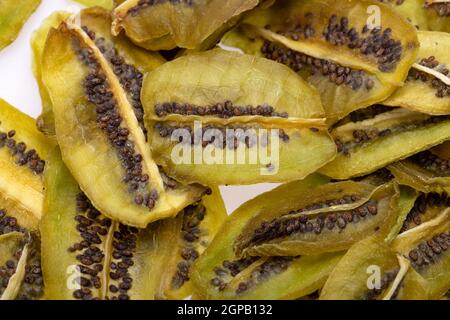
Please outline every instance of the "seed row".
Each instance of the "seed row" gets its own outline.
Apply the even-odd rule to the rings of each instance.
[[[37,153],[34,149],[27,150],[27,145],[23,142],[18,142],[13,138],[16,134],[16,130],[11,130],[7,132],[0,131],[0,149],[6,146],[9,150],[10,154],[15,157],[15,163],[20,166],[24,166],[26,165],[36,174],[42,174],[44,170],[45,166],[45,161],[41,159]]]
[[[183,4],[188,6],[192,6],[194,4],[194,0],[140,0],[137,5],[133,7],[128,10],[128,14],[135,16],[139,13],[139,11],[147,7],[158,5],[166,3],[170,3],[175,5],[179,4]]]
[[[344,85],[349,87],[355,91],[364,88],[367,90],[371,90],[375,84],[374,80],[361,70],[355,70],[348,67],[345,67],[327,60],[314,58],[305,54],[288,49],[266,40],[261,48],[261,51],[264,57],[281,63],[290,67],[293,71],[298,72],[306,66],[311,67],[311,75],[320,74],[328,79],[332,83],[338,86]]]
[[[208,125],[202,128],[201,138],[205,137],[205,133],[215,132],[208,141],[199,141],[202,145],[202,147],[206,147],[207,145],[212,144],[217,148],[226,149],[224,148],[237,149],[241,143],[246,145],[247,148],[251,148],[257,144],[258,136],[257,132],[246,132],[250,127],[246,128],[242,127],[221,127],[210,125]],[[176,130],[186,130],[190,137],[188,140],[183,136],[179,135],[179,142],[188,143],[189,141],[191,145],[196,145],[194,130],[189,126],[173,126],[160,123],[156,123],[155,128],[162,138],[170,138],[175,131]],[[269,133],[265,134],[259,135],[260,143],[263,147],[268,145]],[[283,129],[279,129],[279,137],[283,142],[287,142],[289,139],[289,135],[287,135]],[[227,135],[227,129],[235,129],[233,136]],[[222,139],[216,139],[216,135],[222,137]]]
[[[267,104],[259,105],[255,107],[250,105],[244,106],[236,106],[231,101],[227,100],[228,101],[213,104],[208,106],[200,106],[187,103],[167,102],[155,104],[155,112],[158,117],[163,117],[170,114],[207,116],[216,116],[220,118],[228,118],[240,116],[244,116],[257,115],[267,117],[280,117],[285,118],[289,117],[287,112],[277,113],[273,107]]]
[[[183,223],[181,235],[185,246],[181,251],[180,255],[182,260],[177,264],[177,270],[174,275],[171,282],[172,288],[177,289],[181,288],[185,282],[190,280],[189,274],[191,266],[199,256],[199,252],[195,248],[196,244],[199,243],[202,234],[201,223],[204,219],[206,214],[206,208],[199,203],[197,204],[186,207],[183,212]]]
[[[381,130],[375,127],[370,128],[365,130],[359,129],[353,130],[352,135],[353,135],[353,139],[343,142],[340,138],[335,138],[335,141],[337,148],[338,153],[341,153],[345,155],[349,155],[351,150],[355,148],[385,137],[390,135],[409,131],[413,130],[430,125],[439,123],[450,119],[450,116],[430,116],[424,120],[418,121],[414,121],[400,124],[394,127]]]

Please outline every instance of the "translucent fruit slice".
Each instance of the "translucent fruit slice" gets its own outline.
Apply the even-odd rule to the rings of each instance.
[[[25,225],[29,227],[36,224],[42,213],[43,193],[42,173],[43,173],[48,152],[51,149],[52,141],[48,139],[37,130],[33,119],[10,105],[0,98],[0,209],[6,209],[17,219],[20,224]]]
[[[234,249],[238,255],[251,256],[284,256],[311,255],[346,250],[353,244],[372,234],[377,233],[386,236],[394,225],[397,219],[399,194],[392,182],[377,186],[371,185],[363,182],[343,181],[323,185],[296,193],[296,198],[286,198],[280,189],[267,193],[265,197],[272,200],[274,205],[278,205],[280,209],[274,210],[269,207],[263,207],[249,220],[234,244]]]
[[[156,238],[160,244],[158,249],[163,261],[164,271],[160,278],[161,283],[155,297],[161,299],[185,299],[192,295],[193,291],[193,287],[191,277],[191,270],[194,263],[198,259],[213,240],[218,230],[219,230],[227,216],[226,209],[218,188],[213,188],[211,195],[205,195],[199,203],[189,206],[179,213],[177,217],[172,219],[167,219],[161,222]]]
[[[0,277],[0,300],[29,300],[41,298],[44,292],[44,285],[42,277],[40,261],[40,242],[36,235],[26,234],[18,232],[11,232],[0,236],[0,267],[2,271]]]
[[[382,238],[375,236],[371,236],[353,245],[339,262],[330,275],[321,291],[320,300],[398,300],[414,300],[427,299],[427,293],[424,280],[411,268],[408,260],[395,254]]]
[[[288,68],[268,60],[248,55],[218,49],[178,58],[164,65],[147,76],[144,81],[142,95],[142,99],[145,111],[146,121],[169,121],[188,122],[196,120],[206,122],[226,124],[239,122],[246,123],[251,122],[270,123],[291,123],[303,127],[324,126],[324,114],[319,96],[316,90],[306,83]]]
[[[194,49],[219,29],[245,12],[250,10],[257,6],[260,1],[256,0],[229,0],[224,7],[223,1],[217,0],[200,1],[196,0],[170,1],[161,1],[157,2],[151,1],[127,0],[118,5],[113,12],[113,20],[112,31],[115,36],[123,29],[129,38],[142,47],[152,50],[165,50],[177,47]]]
[[[404,86],[400,88],[386,100],[381,103],[385,105],[402,107],[421,112],[436,115],[441,115],[450,114],[450,78],[449,74],[450,62],[450,58],[448,52],[450,49],[450,33],[438,32],[421,31],[417,33],[420,44],[420,49],[416,62],[412,67]]]
[[[80,25],[86,29],[98,45],[113,69],[127,93],[127,97],[132,105],[141,127],[143,127],[143,113],[142,106],[140,102],[140,92],[143,76],[147,73],[164,63],[164,59],[159,54],[148,52],[134,45],[122,35],[117,37],[111,37],[110,30],[111,21],[110,12],[101,8],[95,7],[82,10],[79,14]],[[39,29],[35,31],[31,43],[33,51],[33,68],[35,77],[38,83],[43,107],[43,111],[37,122],[40,130],[48,134],[54,134],[54,119],[51,102],[47,89],[42,82],[42,55],[49,30],[52,28],[57,28],[61,22],[68,18],[70,14],[66,12],[59,11],[54,13],[43,22]]]
[[[392,244],[394,250],[400,253],[411,262],[411,266],[426,280],[426,286],[430,299],[437,299],[442,297],[450,288],[450,275],[448,271],[450,268],[450,209],[447,208],[439,215],[435,218],[426,222],[399,235]]]
[[[37,8],[42,0],[23,0],[19,1],[13,0],[3,0],[0,4],[0,50],[12,43],[17,37],[23,25]]]
[[[335,146],[327,131],[319,128],[298,128],[278,125],[264,126],[255,123],[241,124],[237,123],[226,125],[211,125],[198,123],[192,124],[186,123],[182,124],[171,122],[159,122],[152,124],[147,122],[154,160],[165,167],[168,173],[181,181],[188,183],[196,182],[207,185],[224,184],[249,184],[261,182],[283,182],[303,178],[333,159],[335,155]]]
[[[450,152],[450,142],[447,141],[437,146],[425,151],[419,153],[399,162],[389,165],[389,169],[395,176],[399,183],[410,186],[415,189],[426,193],[433,192],[450,192],[450,174],[449,170]]]
[[[338,154],[335,159],[320,169],[321,173],[337,179],[343,179],[363,175],[374,171],[396,161],[403,159],[440,143],[450,138],[450,120],[448,116],[433,116],[398,108],[393,110],[378,114],[372,118],[352,121],[337,126],[331,130],[331,134],[337,144]]]
[[[94,206],[107,216],[133,226],[145,227],[149,223],[162,218],[173,216],[184,207],[198,199],[205,190],[199,186],[184,186],[166,177],[153,161],[151,157],[151,152],[128,97],[111,65],[94,41],[90,32],[84,30],[71,19],[62,23],[57,30],[52,29],[49,34],[43,54],[42,66],[42,79],[49,92],[53,106],[57,139],[62,151],[63,159],[82,189],[91,200]]]
[[[74,0],[77,2],[88,7],[92,7],[97,6],[102,7],[106,9],[110,10],[113,8],[114,4],[114,0]]]
[[[231,215],[219,231],[211,244],[195,264],[192,274],[194,286],[194,297],[206,299],[296,299],[312,293],[322,287],[327,277],[342,255],[342,253],[331,253],[322,255],[299,257],[280,257],[264,258],[252,257],[244,258],[234,255],[233,244],[253,215],[257,213],[263,208],[275,210],[282,210],[284,205],[294,199],[299,192],[304,192],[328,181],[319,175],[312,175],[302,181],[293,182],[281,186],[276,189],[288,200],[282,203],[275,203],[271,197],[263,194],[244,204]]]
[[[386,99],[405,80],[408,70],[414,61],[417,53],[418,43],[415,29],[391,9],[374,1],[282,1],[265,10],[258,10],[245,19],[243,26],[226,35],[220,42],[224,45],[241,49],[245,52],[260,55],[287,65],[300,74],[319,91],[329,123],[332,123],[353,111]],[[377,6],[383,19],[382,27],[373,25],[367,12],[373,4]]]

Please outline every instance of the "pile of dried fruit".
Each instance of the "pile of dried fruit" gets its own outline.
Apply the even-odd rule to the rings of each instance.
[[[236,299],[447,299],[450,291],[450,2],[426,0],[276,0],[83,0],[87,8],[76,14],[55,11],[32,36],[33,70],[42,99],[42,115],[35,121],[0,99],[0,299],[10,299]],[[0,2],[0,49],[9,44],[40,1],[4,1]],[[250,184],[275,181],[282,185],[245,203],[228,217],[218,186]]]

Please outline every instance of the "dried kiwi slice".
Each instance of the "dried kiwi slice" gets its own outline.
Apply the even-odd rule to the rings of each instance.
[[[195,0],[183,0],[179,1],[171,0],[156,1],[150,0],[127,0],[118,5],[113,12],[114,21],[112,27],[113,34],[117,35],[123,28],[129,38],[142,47],[152,50],[166,50],[178,47],[194,49],[209,37],[228,24],[236,23],[240,15],[256,7],[260,0],[228,0],[225,6],[222,0],[199,1]]]
[[[44,292],[44,287],[41,269],[39,240],[35,234],[26,234],[14,231],[0,236],[0,300],[28,300],[41,298]]]
[[[143,109],[140,100],[140,90],[142,86],[143,76],[160,65],[165,61],[159,54],[148,52],[134,45],[122,35],[117,37],[111,37],[110,30],[111,21],[110,14],[107,10],[96,7],[82,10],[79,15],[79,20],[81,25],[95,41],[111,65],[115,74],[118,76],[120,81],[126,92],[141,127],[146,133],[143,123]],[[42,115],[38,119],[38,128],[49,135],[55,133],[53,112],[49,94],[42,82],[42,55],[49,30],[52,28],[57,28],[61,22],[65,20],[70,14],[66,12],[59,11],[54,13],[45,20],[39,29],[35,31],[31,42],[33,50],[33,69],[35,77],[38,83],[43,107]]]
[[[54,135],[54,119],[51,100],[49,94],[42,81],[41,61],[46,39],[49,31],[52,28],[57,28],[61,22],[70,16],[70,12],[56,11],[49,16],[43,21],[38,29],[34,31],[31,40],[32,53],[33,53],[32,67],[34,76],[38,85],[42,106],[42,111],[37,120],[37,126],[40,131],[46,134]]]
[[[298,1],[293,0],[280,2],[266,10],[258,10],[247,18],[240,30],[235,30],[222,39],[222,44],[242,49],[245,53],[253,53],[285,64],[298,73],[319,90],[329,122],[334,122],[351,112],[386,99],[404,81],[417,53],[418,44],[416,30],[401,17],[386,6],[378,5],[383,21],[381,27],[368,25],[369,18],[367,8],[378,3],[373,1],[336,1],[332,0],[320,1]]]
[[[392,181],[377,187],[363,182],[341,181],[326,184],[297,193],[295,199],[288,199],[278,190],[267,193],[265,198],[271,198],[274,204],[283,205],[281,209],[275,210],[268,208],[263,208],[249,220],[234,244],[237,255],[264,256],[286,256],[309,255],[346,250],[354,243],[376,232],[386,235],[397,221],[399,192]]]
[[[52,144],[52,140],[48,139],[37,130],[33,119],[10,105],[0,98],[0,209],[6,209],[22,225],[29,227],[35,225],[42,215],[43,191],[42,173],[45,167],[45,161]]]
[[[63,159],[83,190],[96,208],[109,217],[133,226],[144,227],[149,223],[162,218],[173,216],[184,207],[200,198],[205,189],[198,185],[184,186],[166,176],[152,160],[150,150],[126,92],[107,58],[107,54],[102,54],[102,46],[95,43],[91,31],[76,24],[72,18],[61,24],[57,30],[53,29],[49,33],[43,55],[42,66],[42,79],[49,92],[53,106],[57,139],[62,151]]]
[[[257,213],[262,209],[282,210],[285,205],[297,198],[297,194],[305,191],[327,182],[325,178],[318,175],[312,175],[301,181],[292,182],[281,186],[276,189],[285,197],[286,201],[282,203],[277,203],[265,193],[244,204],[231,215],[219,231],[211,244],[194,265],[192,272],[192,277],[194,285],[194,297],[206,299],[296,299],[312,293],[321,288],[329,274],[341,257],[343,253],[330,253],[321,255],[298,257],[271,257],[267,258],[251,257],[244,258],[236,256],[233,250],[233,244],[253,215]]]
[[[395,176],[399,183],[410,186],[415,189],[426,193],[431,192],[450,192],[450,142],[447,141],[439,145],[428,150],[423,151],[412,156],[402,161],[389,165],[389,169]]]
[[[209,245],[222,225],[227,216],[226,209],[218,188],[212,188],[212,194],[203,196],[201,201],[195,204],[189,206],[179,213],[176,218],[163,220],[160,224],[156,238],[160,244],[158,248],[159,253],[163,256],[164,271],[161,275],[159,289],[156,294],[156,298],[163,299],[184,299],[192,295],[193,289],[191,278],[191,270],[194,263]]]
[[[435,32],[423,31],[418,33],[418,37],[420,44],[420,48],[417,61],[412,67],[409,72],[407,80],[404,86],[400,88],[386,100],[382,102],[385,105],[402,107],[417,111],[435,115],[443,115],[450,114],[450,77],[449,73],[450,63],[450,58],[448,53],[450,49],[450,34],[441,32]]]
[[[166,121],[189,122],[197,120],[207,123],[218,123],[225,124],[238,122],[245,123],[253,122],[268,123],[293,124],[304,127],[324,126],[324,114],[319,96],[316,90],[306,83],[292,71],[281,65],[268,60],[217,49],[178,58],[165,64],[147,76],[144,81],[142,95],[142,99],[145,111],[145,117],[147,121]]]
[[[189,206],[179,213],[177,217],[156,222],[144,229],[139,229],[121,224],[106,217],[94,208],[62,162],[59,151],[56,150],[50,159],[46,175],[46,185],[45,212],[40,228],[42,236],[42,261],[47,299],[150,299],[168,297],[184,298],[192,294],[192,287],[188,277],[190,265],[195,261],[211,240],[226,214],[218,189],[214,189],[212,194],[204,197],[200,203]],[[175,287],[171,287],[172,281],[177,283]]]
[[[379,0],[379,1],[389,5],[397,12],[407,19],[410,23],[420,30],[441,31],[446,32],[450,32],[450,6],[448,0]]]
[[[450,116],[434,116],[399,108],[379,113],[372,117],[366,118],[352,117],[352,115],[341,124],[336,125],[330,132],[337,145],[338,153],[335,159],[320,169],[321,173],[336,179],[345,179],[370,173],[391,163],[400,160],[438,144],[450,138]]]
[[[397,256],[381,237],[374,235],[354,244],[339,262],[330,275],[321,291],[320,300],[412,300],[427,299],[427,294],[425,284],[425,280],[413,270],[411,270],[409,261],[401,256]]]
[[[450,199],[447,193],[443,193],[441,194],[433,192],[434,193],[420,193],[415,200],[413,205],[405,217],[399,232],[402,233],[421,225],[437,217],[442,211],[450,206]]]
[[[411,262],[411,266],[426,280],[426,288],[430,299],[437,299],[442,297],[450,288],[450,274],[448,271],[450,267],[450,209],[447,208],[439,215],[435,218],[426,222],[399,235],[392,244],[394,250],[400,253]]]
[[[233,184],[238,185],[262,182],[281,182],[301,179],[313,172],[335,157],[335,147],[326,130],[313,127],[309,128],[293,128],[274,124],[270,127],[257,124],[231,124],[225,125],[215,124],[187,123],[181,124],[173,122],[157,122],[153,124],[147,122],[154,159],[165,168],[169,174],[178,179],[187,183],[192,183],[196,182],[207,185],[222,184]]]
[[[0,4],[0,50],[12,43],[17,37],[23,25],[26,21],[37,8],[41,2],[41,0],[23,0],[19,1],[13,0],[3,0]]]

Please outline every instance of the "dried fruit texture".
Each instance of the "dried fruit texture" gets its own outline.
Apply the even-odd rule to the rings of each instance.
[[[172,216],[189,204],[198,200],[205,189],[199,186],[184,186],[166,176],[151,159],[151,152],[127,94],[126,87],[121,84],[121,78],[114,73],[114,67],[109,63],[107,50],[102,55],[103,45],[95,42],[93,32],[76,24],[71,20],[62,23],[57,30],[53,29],[49,33],[43,55],[42,68],[42,79],[49,92],[53,106],[56,134],[64,160],[82,189],[91,200],[94,206],[107,216],[129,225],[144,227],[149,223],[159,219]]]
[[[149,127],[149,139],[152,144],[152,149],[155,160],[167,169],[168,173],[181,181],[192,183],[196,182],[207,185],[222,184],[238,185],[262,182],[282,182],[302,178],[331,160],[335,154],[335,148],[326,131],[315,128],[290,128],[274,125],[270,128],[256,124],[210,125],[205,124],[202,128],[187,124],[180,124],[171,122],[163,123],[158,122]],[[183,142],[179,142],[179,137],[183,137]]]
[[[40,218],[42,213],[43,193],[44,189],[43,187],[42,176],[45,166],[45,160],[51,147],[52,142],[39,132],[36,128],[33,119],[16,109],[0,98],[0,210],[4,209],[21,225],[31,229],[36,228],[37,222]]]
[[[440,193],[431,193],[425,194],[421,193],[416,199],[412,207],[404,219],[402,227],[399,231],[402,233],[421,225],[437,217],[442,211],[450,206],[450,199],[446,193],[438,194]]]
[[[262,207],[248,222],[233,245],[237,255],[252,256],[284,256],[311,255],[346,250],[353,244],[376,232],[382,235],[386,236],[397,221],[399,193],[392,182],[377,186],[367,184],[363,182],[342,181],[327,184],[296,193],[295,200],[288,199],[278,190],[267,193],[266,197],[283,208],[276,210]]]
[[[303,178],[335,157],[335,147],[326,129],[323,111],[317,92],[286,67],[268,60],[218,49],[202,53],[179,58],[160,67],[145,78],[142,93],[146,124],[150,131],[152,148],[157,162],[168,168],[168,172],[183,181],[210,184],[247,184],[265,181],[285,181]],[[202,155],[201,162],[191,156],[196,153]],[[183,134],[185,144],[180,143],[178,134]],[[239,160],[238,153],[246,155]],[[195,121],[201,122],[202,128],[198,125]]]
[[[41,270],[39,242],[35,235],[26,235],[22,233],[14,231],[0,236],[0,300],[28,300],[41,298],[44,290],[43,281]]]
[[[118,76],[121,83],[125,89],[129,100],[132,105],[139,123],[144,130],[143,123],[143,113],[142,106],[140,102],[140,90],[142,86],[142,80],[144,75],[164,63],[164,59],[159,54],[148,52],[134,45],[122,35],[117,37],[112,37],[110,33],[110,28],[111,22],[110,13],[104,9],[96,7],[82,10],[79,17],[81,26],[85,28],[93,38],[113,68],[114,73]],[[31,43],[33,50],[33,69],[35,77],[38,83],[43,107],[43,111],[37,122],[39,129],[48,134],[55,134],[54,119],[50,98],[47,89],[42,82],[42,56],[48,33],[51,28],[57,28],[61,22],[68,18],[69,13],[60,11],[54,13],[45,20],[39,29],[35,31]]]
[[[418,44],[416,30],[401,17],[389,8],[378,4],[383,20],[381,27],[368,25],[368,7],[378,3],[371,1],[337,1],[332,0],[314,1],[291,1],[279,2],[266,10],[259,10],[246,19],[240,30],[236,30],[224,37],[221,42],[228,46],[240,48],[245,52],[259,55],[283,63],[298,73],[318,89],[329,122],[332,123],[353,111],[386,99],[398,87],[402,85],[417,54]]]
[[[162,299],[184,299],[192,295],[193,291],[193,287],[191,279],[191,270],[193,265],[209,245],[222,225],[227,216],[226,210],[218,188],[213,188],[211,195],[203,196],[201,202],[189,206],[179,213],[177,217],[172,219],[167,219],[161,222],[158,231],[157,238],[160,245],[159,249],[159,254],[163,256],[162,264],[165,268],[160,278],[161,283],[155,297]]]
[[[450,7],[447,0],[395,0],[379,0],[379,1],[389,5],[397,12],[407,19],[407,20],[419,30],[441,31],[446,32],[450,32]]]
[[[12,43],[17,37],[23,25],[40,4],[41,0],[23,0],[19,1],[13,0],[3,0],[0,4],[0,50]]]
[[[441,32],[431,32],[423,31],[418,33],[420,48],[417,60],[409,72],[407,80],[404,86],[400,88],[386,100],[382,102],[385,105],[397,107],[402,107],[421,112],[436,115],[443,115],[450,114],[450,79],[449,74],[450,58],[448,52],[450,49],[450,34]]]
[[[450,138],[450,118],[446,116],[434,116],[399,108],[380,113],[370,118],[349,117],[342,125],[338,125],[330,131],[337,145],[338,153],[335,159],[319,170],[321,173],[336,179],[346,179],[350,177],[360,176],[374,171],[396,161],[403,159],[441,143]]]
[[[106,9],[110,10],[113,8],[114,4],[114,0],[74,0],[77,2],[88,7],[92,7],[97,6],[102,7]]]
[[[156,222],[144,229],[130,227],[109,219],[93,207],[61,160],[57,149],[49,161],[49,167],[46,172],[46,185],[45,212],[40,228],[42,239],[43,272],[46,285],[46,299],[144,299],[185,297],[191,294],[192,286],[189,280],[189,269],[211,240],[226,215],[223,202],[216,188],[211,195],[203,197],[202,201],[186,208],[175,218]]]
[[[426,193],[431,192],[450,192],[450,171],[449,167],[450,163],[450,142],[445,142],[435,147],[430,149],[416,154],[402,161],[389,165],[389,169],[395,176],[399,183],[410,186],[415,189]]]
[[[267,193],[260,195],[244,204],[231,215],[219,231],[211,244],[195,264],[192,274],[194,285],[194,297],[206,299],[296,299],[312,293],[322,287],[328,275],[342,256],[342,253],[330,253],[321,255],[298,257],[271,257],[267,258],[251,257],[244,258],[236,255],[233,249],[233,244],[251,218],[261,210],[279,210],[296,199],[298,194],[327,182],[324,177],[313,175],[301,181],[292,182],[278,187],[276,192],[283,193],[286,201],[282,203],[274,202],[272,197],[268,197]]]
[[[415,271],[410,269],[409,261],[401,256],[397,256],[387,244],[379,236],[371,236],[353,245],[339,262],[330,275],[321,291],[320,300],[417,300],[428,298],[424,280]]]
[[[392,247],[410,261],[411,265],[416,271],[422,277],[426,280],[426,288],[429,295],[430,299],[437,299],[442,297],[450,289],[450,273],[447,271],[450,270],[450,250],[448,250],[450,245],[450,209],[447,208],[439,215],[435,218],[426,222],[399,235],[392,244]]]
[[[142,47],[152,50],[166,50],[178,47],[193,49],[199,46],[210,37],[224,29],[229,28],[238,20],[240,15],[256,7],[260,1],[256,0],[230,0],[224,5],[223,1],[217,0],[186,0],[180,1],[166,0],[162,1],[146,0],[127,0],[118,5],[113,12],[113,19],[112,32],[116,35],[123,29],[129,38]]]

